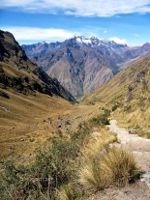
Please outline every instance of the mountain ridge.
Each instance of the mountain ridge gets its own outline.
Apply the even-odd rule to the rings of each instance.
[[[0,52],[0,83],[2,88],[6,88],[9,87],[14,89],[18,92],[20,92],[26,94],[35,94],[36,91],[46,94],[51,95],[49,96],[55,95],[64,98],[73,102],[75,102],[75,100],[68,91],[63,88],[57,80],[58,79],[53,79],[49,77],[46,73],[35,64],[31,61],[29,60],[24,51],[15,39],[13,35],[12,34],[8,32],[0,31],[0,43],[1,47]]]
[[[91,93],[113,77],[117,73],[121,70],[128,65],[128,62],[140,56],[149,55],[150,51],[150,47],[148,43],[140,47],[129,47],[125,44],[118,44],[113,41],[107,41],[101,40],[95,37],[88,38],[80,36],[75,36],[74,38],[68,39],[63,42],[49,43],[40,43],[32,45],[22,45],[25,51],[32,61],[36,63],[40,66],[51,76],[57,78],[64,87],[72,93],[72,95],[78,98]]]

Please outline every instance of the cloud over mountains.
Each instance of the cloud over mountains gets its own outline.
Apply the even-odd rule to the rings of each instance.
[[[57,41],[55,40],[61,41],[65,39],[73,37],[76,34],[80,34],[78,33],[72,32],[68,30],[64,29],[54,28],[48,28],[30,27],[21,27],[9,26],[7,27],[2,27],[3,30],[8,31],[14,34],[17,40],[20,41],[24,42],[29,41],[33,41],[31,42],[38,41],[54,41],[52,40]]]
[[[53,14],[60,12],[62,12],[67,15],[89,16],[105,16],[103,17],[112,16],[118,14],[139,13],[149,13],[150,11],[150,0],[118,0],[120,1],[114,0],[70,0],[72,1],[66,0],[59,0],[57,1],[49,0],[1,0],[1,3],[0,8],[13,7],[19,8],[29,12],[54,13]]]

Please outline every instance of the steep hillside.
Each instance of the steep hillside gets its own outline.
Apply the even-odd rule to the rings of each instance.
[[[12,159],[17,159],[18,161],[26,156],[28,161],[30,160],[30,154],[32,158],[34,150],[38,147],[51,136],[53,131],[57,129],[59,125],[57,121],[59,115],[65,115],[66,109],[69,113],[69,110],[73,107],[72,103],[76,102],[74,98],[68,91],[61,86],[59,82],[55,79],[50,78],[44,71],[35,64],[32,63],[27,57],[25,53],[16,41],[12,34],[8,32],[0,31],[0,158],[4,156],[8,156]],[[52,122],[54,119],[54,123]]]
[[[74,96],[79,97],[89,94],[109,80],[115,74],[123,68],[127,66],[129,61],[141,56],[147,55],[150,51],[150,47],[148,43],[140,47],[135,47],[131,48],[126,45],[118,44],[112,41],[108,41],[100,40],[94,37],[88,38],[78,36],[67,40],[63,42],[49,43],[40,43],[32,45],[23,45],[24,49],[33,62],[38,63],[50,76],[55,77],[59,80],[64,87],[70,91]]]
[[[106,84],[90,96],[84,99],[84,103],[85,102],[89,104],[101,103],[101,104],[109,107],[113,112],[113,116],[125,126],[132,128],[138,129],[140,135],[144,134],[149,137],[149,133],[150,125],[149,127],[150,113],[150,58],[146,58],[136,61],[132,65],[125,69],[114,77]]]
[[[0,31],[0,47],[1,45],[0,52],[0,80],[1,88],[5,88],[10,87],[19,92],[26,94],[35,94],[35,91],[50,95],[50,96],[54,95],[59,96],[71,101],[75,101],[75,100],[68,91],[64,89],[56,79],[53,79],[49,77],[46,73],[35,64],[32,63],[27,57],[25,53],[16,41],[12,34],[8,32]]]

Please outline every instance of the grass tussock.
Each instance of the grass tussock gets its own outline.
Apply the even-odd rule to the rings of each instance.
[[[104,189],[108,184],[104,174],[101,173],[103,173],[101,169],[101,167],[100,160],[89,160],[81,170],[80,169],[79,175],[80,179],[79,180],[81,185],[83,185],[85,189],[92,189],[97,191],[98,190]]]
[[[111,181],[109,182],[118,186],[124,186],[134,179],[137,175],[138,171],[137,168],[136,163],[132,154],[125,150],[120,148],[112,148],[102,159],[102,167],[105,173],[107,173],[108,179]]]
[[[82,200],[82,192],[77,185],[67,184],[69,185],[63,185],[60,189],[58,193],[58,199],[61,200]]]
[[[125,150],[118,148],[113,147],[113,148],[107,150],[98,155],[95,156],[92,161],[87,161],[86,165],[84,165],[80,172],[79,177],[80,175],[80,183],[86,188],[97,190],[103,189],[109,186],[109,185],[113,185],[117,186],[122,187],[129,183],[131,181],[137,176],[138,172],[136,164],[132,154],[131,154]]]

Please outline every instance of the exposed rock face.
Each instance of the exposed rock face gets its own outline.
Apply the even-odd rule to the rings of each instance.
[[[75,100],[69,92],[61,86],[57,79],[53,79],[48,76],[43,70],[29,60],[24,51],[19,45],[16,41],[12,34],[8,32],[0,31],[0,87],[4,89],[8,87],[10,87],[14,89],[18,92],[20,92],[26,94],[36,94],[36,91],[46,94],[51,95],[56,95],[62,97],[66,99],[74,102]]]
[[[115,74],[123,68],[127,66],[129,61],[143,55],[150,53],[150,47],[149,42],[141,47],[137,47],[131,48],[126,45],[116,43],[112,41],[104,41],[94,37],[90,38],[80,37],[75,37],[70,39],[63,42],[49,43],[40,43],[32,45],[22,45],[27,54],[33,62],[38,63],[49,75],[58,79],[64,87],[70,91],[74,96],[79,97],[89,94],[109,80]]]

